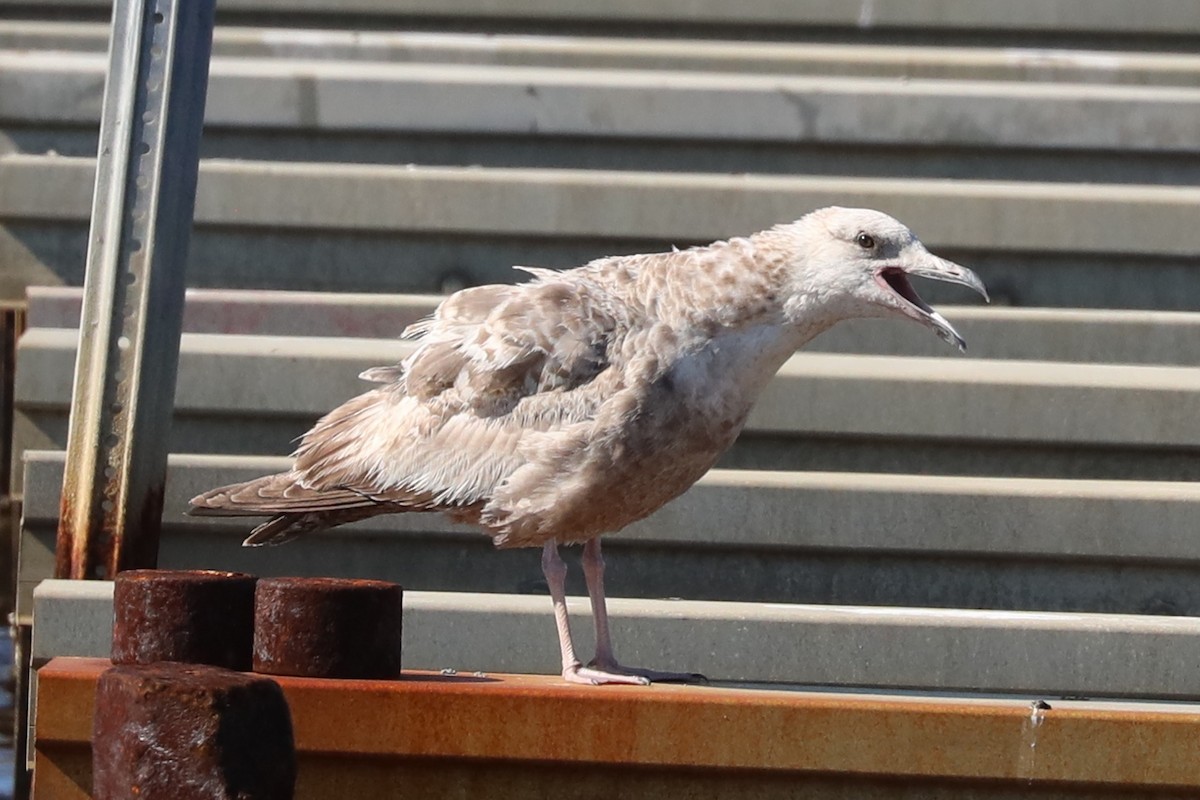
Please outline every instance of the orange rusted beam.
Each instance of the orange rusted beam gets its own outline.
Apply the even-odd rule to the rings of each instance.
[[[553,677],[502,675],[448,677],[408,672],[399,681],[344,681],[278,677],[292,711],[300,769],[297,797],[317,797],[329,770],[346,772],[347,759],[357,759],[384,778],[388,762],[428,763],[430,759],[485,760],[507,763],[554,762],[579,766],[638,766],[643,768],[798,773],[933,780],[1051,782],[1110,787],[1200,788],[1200,714],[1194,710],[1123,708],[1109,704],[1073,703],[1034,713],[1029,703],[1015,700],[963,700],[659,685],[648,687],[577,687]],[[110,665],[106,660],[58,658],[40,670],[36,745],[50,779],[84,788],[77,762],[88,751],[95,680]]]

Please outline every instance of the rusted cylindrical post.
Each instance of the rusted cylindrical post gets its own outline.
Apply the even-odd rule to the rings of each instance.
[[[280,686],[270,679],[203,665],[161,664],[116,666],[104,672],[98,680],[93,725],[93,799],[107,800],[290,800],[294,793],[296,758],[290,713]]]
[[[398,677],[401,665],[402,588],[396,584],[379,581],[323,578],[265,578],[259,581],[256,591],[253,670],[267,674],[331,678],[390,679]]]
[[[145,664],[162,661],[171,661],[204,664],[244,671],[251,669],[256,577],[237,573],[211,571],[133,570],[117,574],[114,590],[114,621],[112,659],[116,664]]]

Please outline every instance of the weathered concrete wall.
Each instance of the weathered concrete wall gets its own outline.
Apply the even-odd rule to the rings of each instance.
[[[684,496],[645,521],[606,539],[609,590],[616,596],[868,605],[1200,615],[1200,584],[1193,531],[1200,508],[1200,486],[1189,483],[715,470]],[[268,575],[344,575],[394,580],[412,589],[545,593],[537,552],[528,550],[494,551],[484,535],[433,515],[411,514],[377,518],[275,548],[241,548],[252,520],[184,516],[187,499],[211,487],[285,469],[289,460],[278,457],[175,455],[168,479],[160,563],[168,567],[202,566]],[[33,585],[52,574],[62,454],[27,453],[25,524],[19,582],[19,609],[26,614]],[[570,591],[582,592],[581,573],[572,571]]]
[[[579,31],[583,25],[645,36],[648,28],[663,36],[690,29],[718,36],[773,35],[780,37],[802,34],[850,36],[876,41],[901,34],[969,38],[990,37],[1028,40],[1037,36],[1076,40],[1088,36],[1106,42],[1125,42],[1159,38],[1176,39],[1193,34],[1200,25],[1200,12],[1187,0],[1147,0],[1134,6],[1121,0],[1014,0],[1001,7],[983,0],[947,4],[938,0],[908,0],[902,3],[847,3],[825,0],[754,0],[734,7],[719,0],[661,0],[650,5],[633,0],[611,0],[602,4],[565,4],[552,0],[508,0],[499,3],[476,0],[423,0],[398,6],[389,0],[228,0],[220,11],[223,20],[268,19],[278,23],[342,25],[367,22],[401,25],[436,23],[493,29],[507,27]],[[109,0],[44,0],[36,5],[44,16],[58,9],[65,15],[107,15]],[[29,8],[31,0],[3,0],[0,7]]]
[[[797,355],[783,367],[753,411],[744,434],[722,463],[743,468],[850,470],[874,472],[1161,479],[1200,477],[1195,457],[1200,449],[1200,423],[1194,411],[1200,377],[1190,368],[987,359],[892,357],[811,352]],[[367,367],[399,362],[413,345],[395,340],[322,337],[186,334],[183,341],[172,438],[173,452],[285,453],[318,416],[366,388],[356,375]],[[31,328],[21,340],[16,396],[16,457],[27,448],[64,448],[77,332],[62,328]]]
[[[514,280],[513,263],[568,267],[605,254],[680,246],[748,233],[829,204],[874,206],[905,220],[934,249],[978,269],[1000,300],[1024,305],[1192,308],[1200,296],[1200,272],[1192,263],[1200,251],[1200,230],[1193,223],[1200,190],[1192,187],[1113,186],[777,176],[738,176],[579,170],[527,170],[209,161],[202,165],[189,272],[192,285],[237,288],[312,288],[325,290],[428,291],[450,285]],[[20,294],[27,283],[81,283],[93,165],[86,159],[44,156],[0,155],[0,272],[0,295]],[[930,291],[935,302],[947,292]]]
[[[1200,82],[1200,57],[1185,52],[1077,51],[1037,48],[864,45],[809,41],[804,44],[725,40],[507,35],[395,30],[295,30],[283,28],[218,27],[213,40],[216,57],[308,59],[618,69],[696,70],[718,72],[837,75],[841,76],[1078,82],[1106,84],[1197,86]],[[100,23],[0,19],[0,50],[106,51],[109,26]]]
[[[1200,674],[1176,666],[1200,658],[1200,619],[1100,614],[1064,614],[653,600],[613,599],[609,609],[619,630],[622,658],[629,663],[650,663],[703,672],[711,681],[950,691],[1006,691],[1037,695],[1191,697],[1200,697]],[[558,667],[547,598],[519,595],[405,591],[404,668],[415,669],[554,674]],[[106,582],[49,581],[38,587],[34,600],[35,631],[32,656],[37,663],[62,655],[106,657],[111,649],[112,587]],[[568,608],[578,624],[578,646],[584,653],[591,649],[589,605],[573,597]]]

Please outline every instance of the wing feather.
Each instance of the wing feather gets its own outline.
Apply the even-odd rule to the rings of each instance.
[[[535,271],[535,280],[515,286],[486,286],[463,290],[447,298],[430,317],[408,327],[403,335],[419,340],[415,351],[398,365],[367,370],[361,377],[383,384],[335,408],[302,437],[291,472],[213,491],[194,500],[197,514],[278,514],[282,519],[268,523],[254,541],[278,540],[326,520],[357,518],[361,510],[447,510],[468,521],[530,457],[522,440],[539,432],[591,419],[612,381],[610,362],[629,313],[604,289],[579,272]]]
[[[295,474],[308,490],[348,490],[373,498],[431,508],[468,506],[483,502],[528,458],[520,443],[529,433],[589,418],[597,405],[592,384],[607,368],[621,317],[610,295],[580,278],[542,270],[533,282],[514,286],[487,286],[464,290],[446,299],[429,319],[409,327],[405,334],[419,337],[418,347],[403,363],[380,375],[395,376],[385,386],[350,400],[318,422],[296,449]]]
[[[403,364],[406,393],[424,400],[455,390],[463,403],[474,409],[507,412],[523,397],[550,391],[569,391],[591,380],[608,366],[611,349],[620,318],[610,295],[580,277],[539,270],[536,281],[515,286],[492,286],[466,290],[447,299],[430,320],[420,323],[415,333],[422,337],[420,346]]]

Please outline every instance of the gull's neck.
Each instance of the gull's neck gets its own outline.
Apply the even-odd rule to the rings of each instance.
[[[802,266],[795,264],[795,254],[801,250],[803,230],[791,225],[773,228],[746,238],[736,238],[689,250],[645,256],[629,276],[638,306],[644,308],[647,318],[665,323],[676,330],[708,338],[765,327],[780,327],[784,351],[793,352],[841,319],[840,309],[815,275],[810,278],[811,287],[805,287]]]

